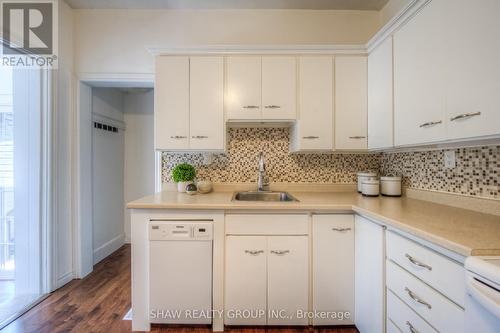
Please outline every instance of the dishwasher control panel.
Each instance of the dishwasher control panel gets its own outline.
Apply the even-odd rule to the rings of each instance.
[[[156,221],[152,220],[149,224],[149,240],[153,241],[174,240],[212,240],[212,222],[180,221]]]

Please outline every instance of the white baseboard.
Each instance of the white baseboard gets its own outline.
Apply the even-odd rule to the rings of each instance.
[[[125,240],[125,235],[121,234],[107,242],[101,246],[96,249],[94,249],[93,255],[93,259],[94,265],[96,264],[105,258],[118,249],[124,244]]]
[[[63,286],[68,283],[75,278],[74,275],[75,274],[71,271],[70,271],[57,278],[56,285],[51,291],[55,290]]]

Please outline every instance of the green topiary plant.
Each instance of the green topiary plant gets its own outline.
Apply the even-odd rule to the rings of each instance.
[[[196,173],[195,168],[191,165],[187,163],[182,163],[175,166],[172,172],[172,178],[176,183],[180,182],[193,181],[196,175]]]

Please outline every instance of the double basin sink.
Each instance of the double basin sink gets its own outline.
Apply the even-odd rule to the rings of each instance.
[[[269,191],[247,191],[243,192],[235,192],[231,201],[260,202],[297,202],[298,200],[287,192]]]

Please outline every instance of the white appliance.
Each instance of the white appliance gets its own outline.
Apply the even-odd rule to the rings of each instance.
[[[186,324],[211,324],[212,298],[212,222],[205,220],[151,220],[149,226],[150,266],[149,314],[151,323]]]
[[[497,333],[500,332],[500,257],[470,257],[465,260],[466,276],[466,289],[465,318],[465,332]]]

